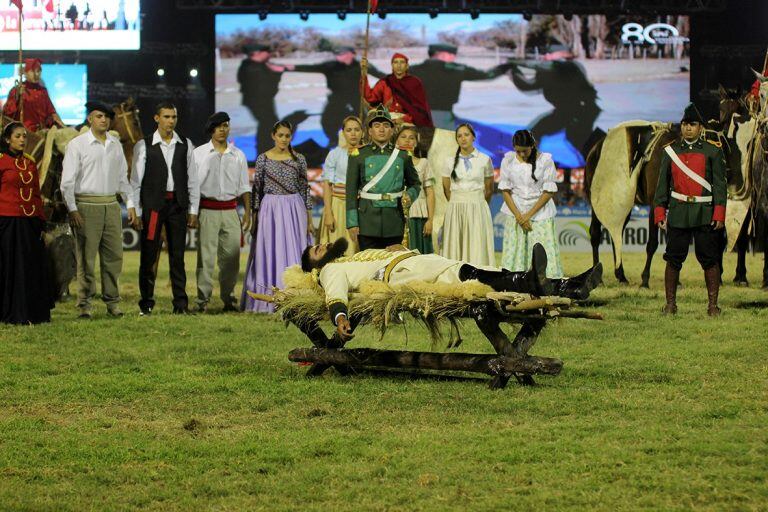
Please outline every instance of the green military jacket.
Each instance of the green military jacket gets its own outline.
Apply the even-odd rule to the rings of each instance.
[[[669,144],[684,165],[711,185],[711,192],[683,172],[665,151],[662,154],[659,177],[654,200],[654,220],[656,224],[666,219],[669,226],[677,228],[691,228],[708,225],[713,221],[725,221],[725,214],[727,197],[725,163],[724,155],[718,144],[700,139],[690,145],[682,139]],[[711,202],[696,202],[695,197],[711,197]],[[672,197],[672,191],[686,198]]]
[[[380,200],[361,199],[359,195],[362,189],[385,165],[393,151],[398,151],[399,154],[385,176],[367,192],[377,194],[397,193],[407,188],[406,192],[413,202],[418,196],[422,187],[409,153],[395,148],[391,142],[382,148],[374,143],[370,143],[349,156],[347,169],[346,190],[347,229],[358,227],[361,235],[375,237],[394,237],[404,235],[404,217],[400,203],[400,198],[384,198]]]

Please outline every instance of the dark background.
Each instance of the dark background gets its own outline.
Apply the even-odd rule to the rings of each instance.
[[[198,144],[206,140],[203,124],[214,108],[214,17],[217,12],[297,12],[301,10],[335,12],[341,5],[361,10],[358,2],[278,2],[202,0],[142,0],[142,48],[138,51],[26,52],[25,57],[39,57],[46,63],[84,63],[88,65],[90,98],[114,103],[133,95],[141,110],[141,120],[145,135],[153,130],[153,106],[162,99],[171,99],[179,109],[179,130]],[[748,88],[754,80],[750,67],[760,70],[768,47],[768,0],[703,0],[699,3],[685,0],[654,4],[618,0],[614,2],[596,1],[593,5],[605,5],[607,10],[638,13],[652,9],[654,14],[685,13],[691,15],[691,95],[706,116],[713,117],[717,108],[716,94],[718,83],[730,88]],[[418,2],[432,9],[439,8],[446,12],[469,12],[469,6],[499,12],[491,2],[430,1]],[[555,12],[546,0],[535,2],[505,2],[509,12]],[[381,8],[389,7],[390,12],[413,11],[414,7],[394,9],[398,2],[380,0]],[[5,62],[16,62],[17,51],[2,51],[0,57]],[[580,1],[573,4],[594,13],[588,2]],[[155,72],[161,66],[166,73],[162,83]],[[199,73],[197,80],[189,77],[190,68],[196,68]]]

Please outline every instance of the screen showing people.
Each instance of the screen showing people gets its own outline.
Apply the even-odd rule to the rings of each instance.
[[[377,101],[389,102],[389,110],[422,125],[451,130],[463,122],[471,122],[478,134],[478,148],[490,155],[496,169],[511,146],[511,135],[518,129],[529,128],[540,144],[540,150],[551,153],[559,168],[581,169],[595,130],[605,130],[627,119],[674,121],[675,106],[685,104],[689,97],[689,18],[684,16],[534,16],[528,21],[522,15],[484,14],[473,20],[468,14],[441,14],[433,19],[427,14],[394,14],[372,18],[367,61],[360,43],[364,39],[366,15],[349,13],[343,21],[335,14],[313,14],[305,21],[295,14],[269,15],[263,20],[256,14],[217,14],[216,108],[232,114],[233,137],[251,161],[271,143],[268,131],[277,119],[288,119],[296,128],[294,143],[307,158],[310,167],[319,167],[328,151],[338,144],[338,130],[344,117],[361,111],[359,77],[363,66],[370,82],[364,96],[378,92]],[[408,75],[418,78],[425,97],[423,102],[418,87],[407,84],[411,102],[400,106],[397,87]]]
[[[23,50],[135,50],[140,48],[140,0],[23,0]],[[10,1],[0,2],[0,48],[7,50],[18,50],[19,38],[19,9]]]
[[[85,104],[87,100],[87,64],[48,64],[39,66],[42,70],[40,84],[46,88],[49,96],[58,114],[63,122],[70,125],[77,125],[84,121],[86,113]],[[17,81],[19,76],[17,64],[0,64],[0,109],[2,109]]]

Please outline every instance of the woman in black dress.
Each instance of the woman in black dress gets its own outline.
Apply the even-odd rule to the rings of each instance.
[[[0,138],[0,322],[16,324],[34,324],[50,321],[50,311],[54,305],[45,247],[42,237],[45,219],[40,191],[38,170],[33,160],[23,153],[26,141],[26,130],[22,124],[13,122],[4,129]]]

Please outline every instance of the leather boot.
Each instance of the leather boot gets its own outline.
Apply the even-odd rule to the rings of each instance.
[[[666,303],[661,313],[673,315],[677,313],[676,296],[678,280],[679,280],[679,270],[674,269],[668,262],[665,269],[664,279]]]
[[[570,278],[556,279],[552,280],[555,295],[581,301],[588,299],[590,292],[598,286],[602,281],[602,265],[599,261],[595,266],[579,275]]]
[[[717,304],[720,284],[720,273],[719,266],[716,265],[705,270],[704,274],[705,276],[705,280],[708,296],[708,305],[707,312],[709,316],[719,316],[721,311]]]
[[[462,265],[459,272],[460,281],[475,279],[490,286],[496,291],[507,291],[530,294],[540,296],[550,295],[554,292],[551,282],[546,276],[546,253],[541,245],[537,244],[534,248],[532,262],[532,269],[525,272],[512,272],[507,270],[495,271],[479,269],[469,264]]]

